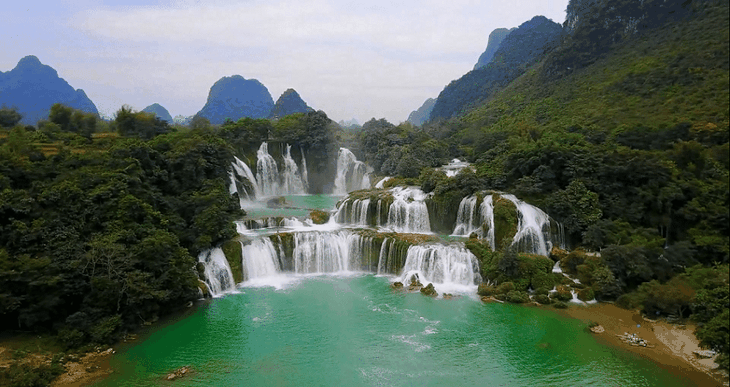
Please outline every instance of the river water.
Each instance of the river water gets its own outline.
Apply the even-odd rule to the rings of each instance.
[[[168,385],[164,375],[182,366],[190,366],[195,372],[173,383],[180,386],[590,386],[678,386],[688,384],[651,362],[620,350],[599,345],[586,329],[586,323],[561,317],[548,309],[502,304],[485,304],[467,295],[452,299],[433,299],[417,293],[391,291],[387,277],[354,273],[350,275],[291,276],[278,287],[242,287],[239,292],[203,303],[185,317],[158,327],[138,343],[120,351],[111,362],[116,372],[97,386],[135,386]]]

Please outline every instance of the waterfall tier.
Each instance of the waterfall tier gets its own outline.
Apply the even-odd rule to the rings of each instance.
[[[382,190],[372,191],[372,195],[364,197],[349,197],[341,202],[335,215],[337,223],[361,226],[380,227],[399,233],[431,233],[430,221],[427,207],[425,201],[427,197],[420,189],[413,187],[397,187],[386,191]]]
[[[477,258],[462,244],[448,245],[432,244],[430,245],[414,245],[409,248],[401,279],[406,285],[414,275],[424,284],[429,283],[450,286],[471,286],[479,284],[481,280]]]
[[[203,264],[204,268],[205,281],[211,294],[216,297],[228,292],[235,290],[235,283],[230,266],[222,249],[216,248],[202,252],[197,259]]]
[[[517,230],[513,238],[512,243],[519,251],[547,256],[554,245],[564,247],[564,237],[562,225],[552,219],[543,211],[536,207],[522,201],[510,194],[500,194],[499,196],[513,203],[517,213]],[[493,250],[495,249],[495,235],[494,202],[493,195],[486,195],[482,198],[476,194],[462,199],[457,216],[457,221],[452,235],[461,236],[468,236],[475,232],[478,237],[487,239]]]
[[[338,154],[336,174],[334,184],[334,195],[344,195],[353,191],[370,188],[371,183],[367,166],[362,162],[357,160],[354,154],[347,148],[340,148]]]

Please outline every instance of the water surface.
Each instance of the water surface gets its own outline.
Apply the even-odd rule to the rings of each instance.
[[[196,372],[173,383],[180,386],[443,386],[544,386],[678,386],[688,384],[651,362],[622,351],[599,345],[580,321],[563,318],[548,310],[504,304],[484,304],[470,296],[447,300],[391,291],[387,277],[355,274],[351,276],[295,276],[284,288],[262,287],[243,287],[240,294],[230,294],[203,304],[187,316],[156,330],[141,342],[119,352],[111,362],[116,372],[97,386],[144,386],[169,384],[164,379],[166,374],[182,366],[191,366]]]

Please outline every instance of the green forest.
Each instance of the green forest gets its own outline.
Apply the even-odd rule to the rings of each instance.
[[[564,226],[571,251],[554,250],[550,259],[515,253],[500,237],[497,252],[473,237],[466,244],[479,260],[482,276],[500,285],[480,287],[480,293],[520,304],[530,286],[550,304],[546,291],[560,280],[535,276],[555,261],[584,284],[582,298],[616,302],[621,307],[640,310],[648,316],[694,321],[702,344],[720,353],[719,366],[728,370],[730,345],[728,265],[730,261],[729,36],[728,4],[714,1],[672,2],[657,14],[654,2],[643,2],[648,9],[633,10],[633,2],[622,1],[613,8],[582,10],[592,14],[507,82],[497,82],[474,103],[462,103],[420,127],[373,118],[357,130],[343,130],[320,111],[295,114],[276,120],[244,118],[215,125],[196,117],[189,127],[172,126],[150,114],[121,106],[112,122],[57,104],[37,126],[20,126],[21,114],[9,107],[0,108],[0,331],[47,333],[61,351],[76,351],[119,341],[124,334],[179,309],[200,297],[202,272],[197,265],[197,255],[236,236],[234,221],[245,215],[235,194],[230,195],[228,171],[234,156],[251,158],[269,136],[308,151],[311,186],[320,187],[333,175],[338,146],[347,146],[379,176],[394,176],[386,185],[418,185],[438,202],[444,219],[455,217],[461,198],[487,190],[512,193],[539,207]],[[44,385],[62,370],[56,361],[33,371],[17,368],[0,372],[0,384]],[[601,22],[624,8],[654,15],[633,34],[617,33],[622,27]],[[474,165],[451,179],[435,168],[457,157]]]

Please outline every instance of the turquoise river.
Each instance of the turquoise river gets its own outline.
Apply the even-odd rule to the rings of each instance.
[[[148,386],[153,385],[204,386],[678,386],[690,383],[649,361],[623,351],[598,344],[586,329],[586,322],[564,318],[549,309],[503,304],[485,304],[467,295],[452,299],[433,299],[417,293],[407,293],[391,290],[388,277],[354,273],[350,275],[289,275],[276,287],[240,287],[239,292],[200,303],[185,315],[161,324],[140,338],[139,342],[120,349],[111,364],[116,372],[96,386]],[[166,374],[182,366],[191,366],[193,373],[172,383],[164,380]]]

